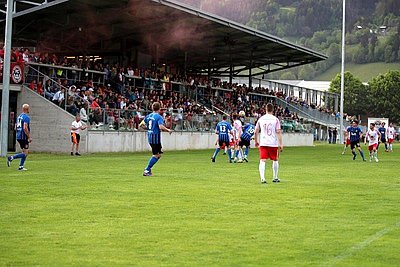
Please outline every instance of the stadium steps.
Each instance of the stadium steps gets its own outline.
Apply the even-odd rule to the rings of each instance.
[[[320,111],[299,105],[295,105],[287,102],[286,101],[279,98],[276,98],[276,103],[284,108],[284,110],[287,106],[291,112],[295,112],[299,115],[298,116],[311,121],[318,124],[329,127],[335,127],[339,128],[340,124],[339,120],[330,114],[325,113]]]
[[[37,152],[69,153],[71,145],[70,136],[70,127],[75,117],[69,113],[24,85],[22,88],[21,92],[18,96],[18,113],[22,112],[21,108],[23,103],[28,103],[30,106],[31,127],[32,137],[33,140],[30,146],[30,150]],[[80,149],[81,153],[86,151],[86,134],[81,135]]]

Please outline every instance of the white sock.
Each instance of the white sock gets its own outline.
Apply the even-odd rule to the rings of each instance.
[[[278,161],[273,161],[272,165],[273,171],[273,179],[278,179],[278,175],[279,165]]]
[[[261,181],[265,181],[265,163],[266,165],[265,161],[260,160],[259,166],[259,170]]]
[[[390,150],[392,151],[393,150],[392,145],[391,143],[390,145]]]

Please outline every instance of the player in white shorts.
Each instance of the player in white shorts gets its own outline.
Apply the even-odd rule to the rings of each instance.
[[[388,128],[387,129],[387,133],[386,135],[388,143],[388,148],[389,152],[393,152],[393,148],[392,144],[395,138],[395,128],[393,127],[393,123],[390,123]]]
[[[380,138],[381,136],[379,132],[375,127],[375,123],[370,123],[370,127],[366,134],[364,138],[364,144],[366,144],[367,140],[369,141],[369,145],[368,147],[370,155],[370,163],[374,157],[375,159],[376,160],[374,161],[379,162],[377,155],[377,148],[380,141]]]
[[[243,132],[242,127],[242,122],[238,119],[238,115],[236,114],[235,113],[232,117],[234,122],[233,123],[234,140],[235,154],[234,162],[242,163],[243,162],[243,158],[239,145],[240,138]]]

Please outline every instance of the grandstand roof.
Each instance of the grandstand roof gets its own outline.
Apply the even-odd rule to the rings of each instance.
[[[121,55],[130,51],[134,48],[152,55],[158,63],[173,64],[179,66],[186,66],[188,71],[199,72],[205,72],[210,66],[213,70],[211,74],[228,77],[230,66],[234,66],[234,76],[247,76],[250,68],[253,75],[257,75],[319,61],[326,59],[325,55],[288,42],[268,34],[172,0],[117,0],[113,1],[105,0],[68,0],[60,4],[15,18],[14,23],[14,45],[39,45],[45,49],[54,49],[54,53],[98,55],[113,54]]]

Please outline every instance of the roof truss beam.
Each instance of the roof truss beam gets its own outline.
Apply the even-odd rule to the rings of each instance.
[[[40,3],[36,2],[20,0],[16,0],[14,6],[15,7],[13,17],[14,18],[28,14],[47,8],[60,4],[64,3],[70,1],[68,0],[53,0],[55,1],[44,0],[44,1]],[[33,7],[25,9],[21,11],[18,11],[18,3],[28,4],[29,5],[33,6]]]

